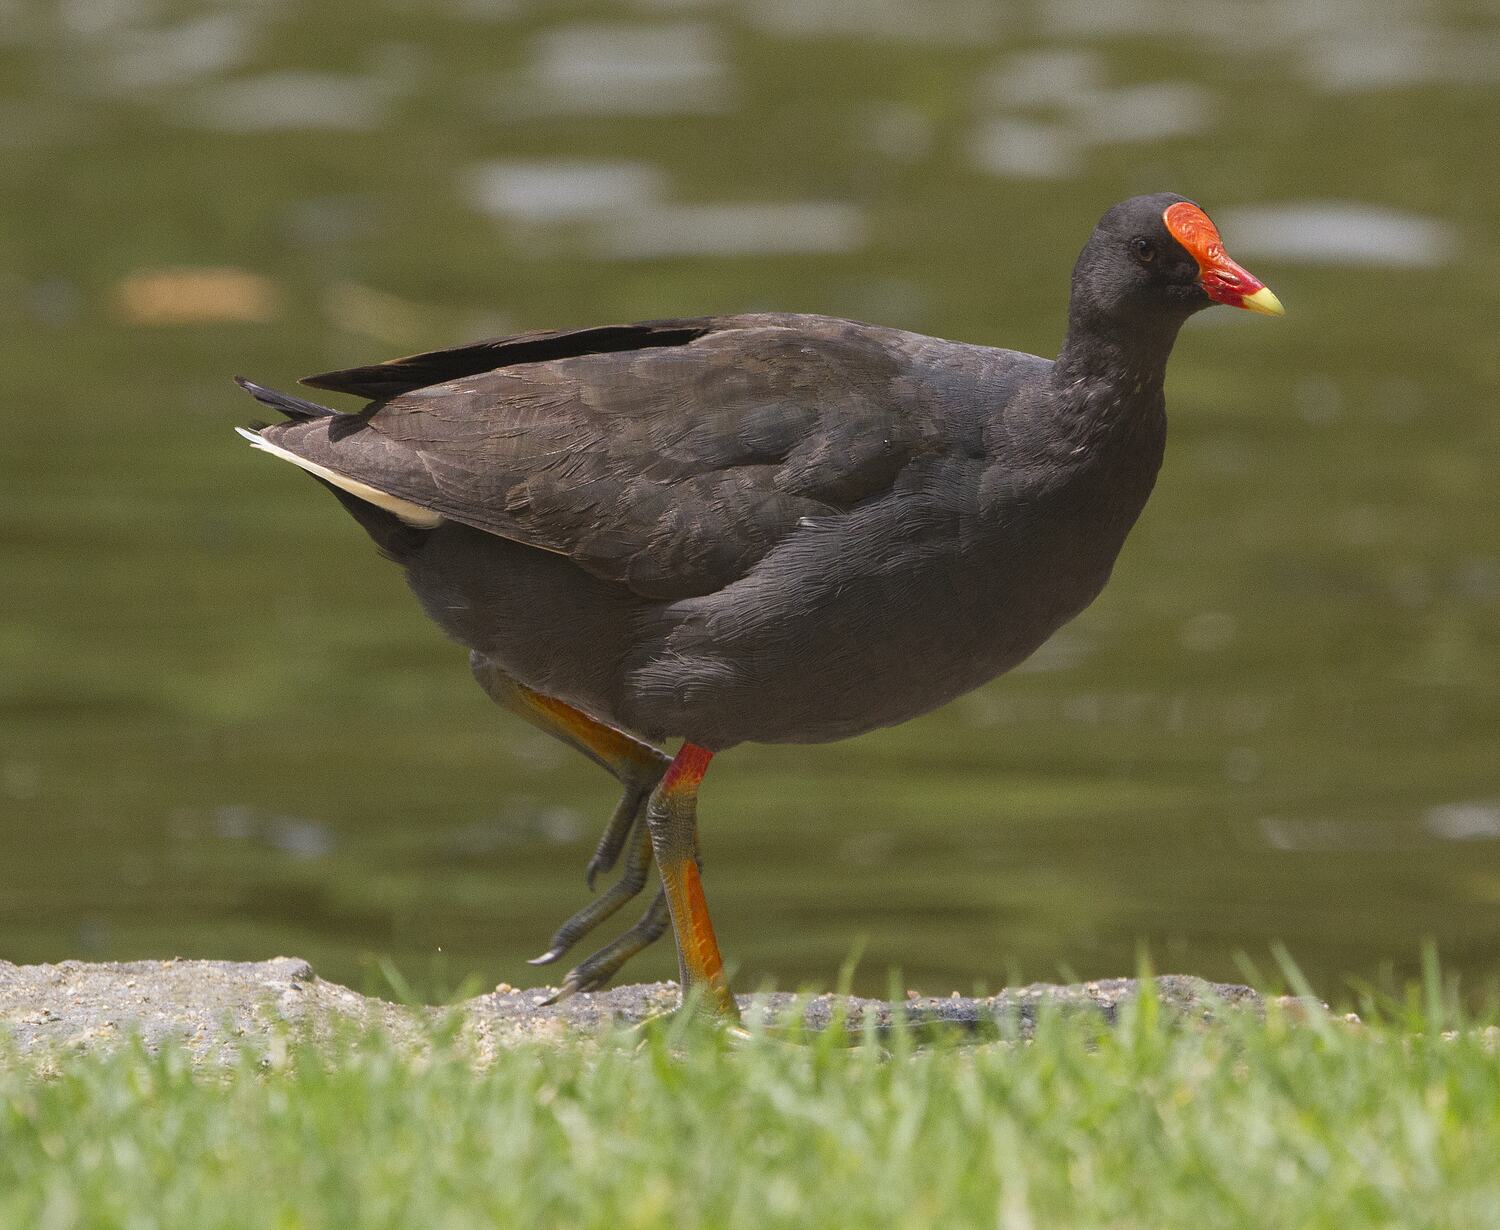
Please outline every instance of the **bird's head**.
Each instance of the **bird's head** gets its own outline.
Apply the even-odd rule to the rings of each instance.
[[[1227,255],[1217,228],[1198,204],[1172,193],[1137,196],[1114,206],[1103,216],[1082,252],[1074,272],[1073,291],[1076,304],[1113,317],[1185,319],[1189,314],[1218,303],[1276,317],[1285,314],[1279,299],[1263,283]]]

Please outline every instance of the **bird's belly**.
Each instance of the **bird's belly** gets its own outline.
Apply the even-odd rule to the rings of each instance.
[[[622,708],[631,724],[658,734],[677,734],[715,748],[739,742],[821,742],[843,738],[910,719],[954,699],[1019,664],[1096,595],[1109,571],[1077,577],[1067,586],[1041,586],[1018,565],[985,568],[958,555],[939,551],[892,559],[866,572],[834,566],[820,573],[798,569],[795,582],[765,584],[682,605],[690,610],[655,656],[630,673]]]
[[[430,534],[420,553],[404,562],[408,582],[427,613],[454,641],[480,652],[517,681],[540,692],[568,702],[605,721],[624,723],[614,706],[622,667],[634,649],[643,601],[622,588],[592,577],[563,557],[539,551],[451,522]]]

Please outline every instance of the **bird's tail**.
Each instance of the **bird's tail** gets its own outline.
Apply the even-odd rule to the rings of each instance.
[[[234,430],[257,449],[300,467],[329,489],[390,559],[402,562],[419,550],[429,530],[442,523],[442,517],[430,510],[380,490],[336,470],[333,458],[315,452],[322,462],[303,455],[309,443],[325,442],[331,419],[357,420],[348,425],[357,426],[358,415],[346,415],[301,398],[260,386],[242,377],[236,377],[236,382],[260,402],[279,411],[292,421],[271,426],[238,427]]]
[[[338,417],[339,412],[308,400],[261,386],[241,376],[235,376],[235,383],[253,396],[257,401],[278,411],[293,421],[307,421],[319,418]]]

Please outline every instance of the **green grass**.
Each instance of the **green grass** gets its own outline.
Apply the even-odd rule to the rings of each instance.
[[[1240,1017],[1208,1029],[1167,1025],[1148,1001],[1110,1032],[1087,1022],[1045,1019],[1031,1044],[917,1048],[898,1037],[887,1051],[757,1039],[737,1048],[703,1037],[524,1047],[478,1071],[460,1044],[437,1036],[422,1054],[380,1036],[351,1037],[331,1052],[292,1045],[229,1070],[196,1074],[181,1053],[151,1057],[138,1048],[42,1061],[9,1053],[0,1065],[0,1226],[53,1227],[770,1227],[1456,1227],[1500,1225],[1500,1062],[1494,1034],[1466,1024],[1446,1033],[1436,1003],[1361,1026],[1274,1010],[1264,1022]]]

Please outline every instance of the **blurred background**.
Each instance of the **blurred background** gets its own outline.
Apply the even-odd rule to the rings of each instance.
[[[524,983],[557,922],[587,899],[581,870],[617,794],[604,773],[493,707],[358,528],[315,483],[250,451],[230,428],[258,416],[232,374],[288,388],[299,375],[515,330],[756,309],[817,311],[1052,355],[1061,337],[1070,264],[1101,211],[1137,191],[1177,190],[1206,206],[1234,254],[1284,299],[1285,321],[1206,312],[1183,333],[1168,377],[1172,436],[1161,482],[1104,596],[1020,671],[921,720],[840,745],[739,749],[715,765],[702,800],[709,897],[741,985],[827,983],[861,942],[860,986],[881,992],[892,967],[929,994],[996,986],[1011,978],[1129,974],[1144,944],[1160,968],[1231,979],[1282,941],[1322,992],[1412,973],[1424,938],[1471,981],[1500,974],[1500,162],[1500,4],[1374,0],[1073,0],[1018,5],[961,0],[547,0],[69,0],[49,5],[0,0],[0,959],[307,956],[325,976],[360,985],[383,957],[430,996],[474,978]],[[630,979],[676,976],[666,941],[627,967]]]

